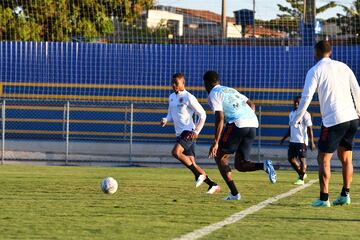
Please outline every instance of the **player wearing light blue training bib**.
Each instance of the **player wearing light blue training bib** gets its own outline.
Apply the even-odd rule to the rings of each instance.
[[[218,75],[215,71],[207,71],[203,77],[205,89],[209,93],[208,102],[215,114],[215,137],[214,142],[210,148],[209,153],[209,157],[214,157],[220,172],[223,178],[227,184],[231,192],[223,200],[240,200],[241,197],[234,183],[230,166],[228,164],[229,155],[235,153],[235,161],[234,165],[237,170],[241,172],[264,170],[268,173],[270,182],[276,183],[276,173],[270,160],[265,160],[264,163],[256,163],[249,161],[251,148],[256,136],[256,129],[259,124],[255,112],[255,105],[244,95],[240,93],[235,89],[229,87],[221,86]],[[225,124],[225,128],[222,135],[221,133]]]

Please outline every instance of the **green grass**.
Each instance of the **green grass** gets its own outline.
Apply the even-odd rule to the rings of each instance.
[[[0,169],[0,239],[163,239],[171,239],[223,219],[275,195],[285,192],[295,187],[291,184],[295,179],[294,171],[278,171],[278,184],[270,185],[264,172],[234,173],[235,179],[242,196],[242,201],[223,202],[221,198],[229,192],[216,169],[208,170],[208,174],[222,185],[223,191],[219,194],[210,196],[205,194],[206,186],[195,189],[192,176],[187,169],[119,168],[75,167],[56,167],[21,165],[2,165]],[[204,237],[203,239],[353,239],[360,239],[360,178],[355,174],[353,188],[351,189],[353,205],[326,209],[311,208],[308,204],[318,196],[318,183],[290,197],[279,201],[235,223]],[[113,195],[103,194],[100,190],[100,181],[107,176],[112,176],[119,181],[119,191]],[[335,198],[341,188],[341,173],[333,173],[331,181],[330,193],[331,201]],[[317,173],[309,173],[310,179],[317,179]]]

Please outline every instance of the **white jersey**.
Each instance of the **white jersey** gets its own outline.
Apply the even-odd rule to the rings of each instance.
[[[195,97],[190,93],[185,90],[177,93],[172,93],[169,97],[169,104],[168,113],[166,117],[168,122],[173,121],[175,129],[176,135],[177,136],[181,135],[182,132],[186,130],[189,131],[195,131],[198,135],[202,128],[203,124],[196,127],[193,118],[194,112],[202,121],[199,120],[199,122],[205,122],[206,116],[206,112]]]
[[[298,127],[297,128],[291,124],[295,119],[297,110],[292,110],[289,115],[290,135],[290,142],[293,143],[303,143],[307,145],[309,141],[307,132],[307,128],[313,125],[312,122],[310,113],[306,111]]]
[[[327,58],[324,58],[308,71],[306,78],[301,100],[296,117],[293,123],[294,125],[301,119],[310,103],[315,92],[317,91],[318,93],[322,118],[322,122],[325,127],[330,127],[342,123],[356,119],[360,116],[360,88],[355,76],[351,69],[344,63]]]

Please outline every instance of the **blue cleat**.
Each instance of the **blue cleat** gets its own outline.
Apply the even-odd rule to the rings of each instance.
[[[316,207],[330,207],[330,202],[329,200],[325,201],[323,201],[319,199],[315,200],[314,202],[312,202],[311,206]]]
[[[277,178],[275,169],[274,168],[271,160],[265,160],[264,163],[264,169],[265,171],[268,175],[270,182],[274,184],[275,183],[276,183]]]
[[[349,193],[347,196],[341,196],[341,195],[337,197],[335,201],[333,201],[333,204],[334,206],[339,205],[350,205],[351,201]]]

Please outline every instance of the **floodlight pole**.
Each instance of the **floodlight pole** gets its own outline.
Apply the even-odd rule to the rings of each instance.
[[[226,10],[226,4],[227,4],[226,0],[222,0],[222,10],[221,27],[221,36],[222,40],[226,39],[227,33],[227,27]]]
[[[67,101],[66,106],[66,150],[65,161],[65,165],[68,165],[69,146],[69,131],[70,133],[69,129],[70,113],[70,105],[69,101]]]
[[[5,154],[5,123],[6,115],[5,117],[6,109],[6,102],[7,101],[3,100],[2,107],[2,151],[1,162],[2,166],[4,164]]]
[[[315,29],[316,7],[316,0],[304,0],[304,8],[303,25],[304,26],[303,33],[303,44],[307,46],[311,46],[314,45],[315,39]]]
[[[262,118],[262,108],[260,104],[259,109],[259,115],[258,117],[259,121],[258,136],[258,162],[262,161],[261,160],[261,140],[262,132],[261,134]]]
[[[257,0],[253,0],[253,13],[254,17],[253,22],[253,38],[255,38],[255,1]]]
[[[129,148],[129,165],[132,165],[132,154],[133,148],[132,150],[133,140],[133,110],[134,112],[133,108],[134,108],[132,101],[130,107],[130,131]]]

